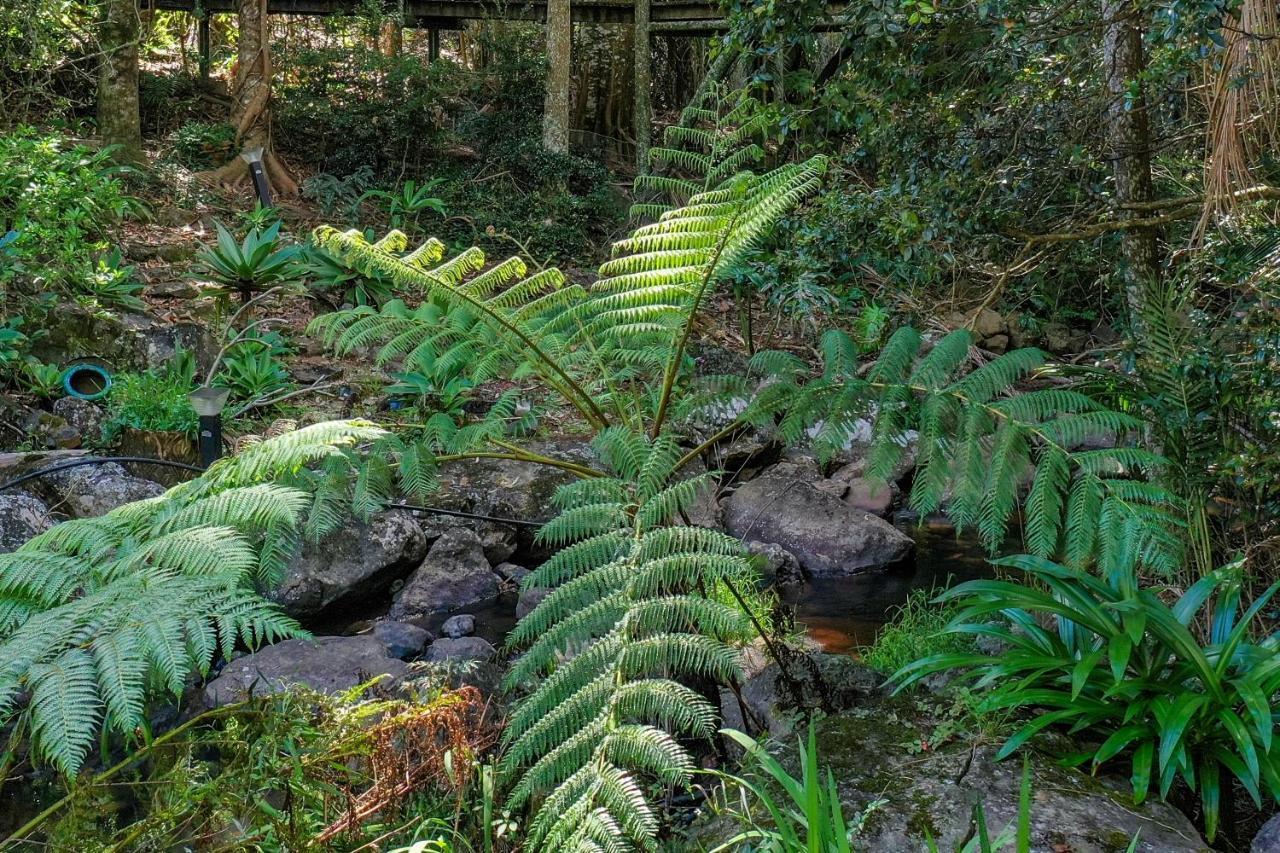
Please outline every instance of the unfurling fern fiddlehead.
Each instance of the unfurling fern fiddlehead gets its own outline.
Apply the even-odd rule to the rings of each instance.
[[[102,517],[64,522],[29,541],[13,553],[0,555],[0,726],[12,725],[11,740],[31,737],[34,755],[74,775],[102,731],[133,739],[146,724],[145,703],[156,695],[180,696],[191,673],[206,673],[218,655],[229,656],[238,642],[253,646],[303,632],[257,593],[277,581],[304,527],[319,535],[336,520],[331,509],[341,499],[378,503],[378,468],[387,465],[382,453],[371,459],[372,475],[357,450],[390,441],[386,433],[369,422],[325,422],[267,440],[213,465],[205,474],[158,497],[121,506]]]
[[[716,709],[679,679],[699,678],[727,682],[738,675],[738,655],[733,645],[751,636],[747,614],[707,595],[725,581],[750,582],[754,572],[738,540],[707,528],[665,526],[707,486],[707,475],[669,484],[682,450],[668,433],[651,440],[616,426],[602,433],[594,445],[616,477],[585,480],[562,488],[555,497],[562,514],[539,531],[543,541],[566,547],[526,579],[526,585],[555,588],[516,628],[511,642],[528,647],[507,676],[511,688],[541,678],[533,693],[519,703],[504,734],[503,769],[513,784],[507,805],[515,809],[544,794],[525,841],[536,850],[653,849],[658,822],[642,788],[647,780],[686,785],[694,765],[678,736],[711,737],[716,729]]]

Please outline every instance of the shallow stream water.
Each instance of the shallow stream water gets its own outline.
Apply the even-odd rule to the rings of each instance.
[[[895,612],[916,589],[942,589],[967,580],[993,576],[985,550],[978,542],[950,531],[940,532],[912,523],[898,526],[916,541],[915,553],[901,564],[890,569],[843,577],[813,579],[803,585],[782,590],[780,597],[783,602],[794,607],[796,622],[804,625],[809,636],[820,643],[830,653],[852,653],[872,643],[883,626],[893,618]]]

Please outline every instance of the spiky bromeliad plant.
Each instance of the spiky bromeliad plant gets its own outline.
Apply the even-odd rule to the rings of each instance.
[[[1000,580],[974,581],[960,585],[941,596],[961,607],[949,631],[994,637],[1009,648],[996,657],[972,653],[935,655],[906,666],[893,677],[904,687],[937,670],[960,670],[983,691],[985,708],[1034,710],[1035,716],[1006,742],[999,755],[1008,755],[1045,727],[1059,724],[1100,742],[1075,758],[1094,767],[1129,756],[1135,801],[1141,802],[1154,787],[1163,799],[1178,778],[1200,794],[1207,839],[1215,839],[1223,793],[1236,779],[1260,808],[1263,797],[1280,802],[1280,749],[1270,700],[1280,689],[1280,660],[1275,633],[1258,643],[1250,638],[1259,616],[1280,587],[1273,584],[1242,613],[1241,566],[1218,570],[1201,578],[1169,605],[1153,589],[1140,589],[1131,569],[1096,576],[1035,557],[1018,555],[998,562],[1026,573],[1036,586]]]
[[[145,703],[158,696],[180,697],[190,674],[207,672],[219,654],[228,656],[239,642],[251,647],[302,632],[258,593],[278,582],[301,534],[321,535],[338,523],[349,504],[362,514],[380,506],[393,480],[387,453],[363,458],[361,448],[395,443],[384,431],[364,421],[322,423],[266,440],[212,466],[206,473],[155,498],[127,504],[101,517],[63,522],[0,558],[0,726],[10,726],[11,747],[30,736],[34,756],[74,775],[101,733],[133,739],[146,729]]]
[[[371,242],[358,232],[320,228],[312,239],[344,262],[423,297],[415,307],[402,301],[325,315],[314,326],[340,353],[376,345],[379,364],[407,363],[481,383],[495,377],[533,379],[573,408],[594,433],[606,470],[525,450],[512,436],[513,398],[508,395],[482,420],[459,427],[443,414],[429,418],[415,456],[423,472],[451,459],[483,455],[558,466],[585,479],[558,496],[563,513],[542,535],[562,551],[526,582],[557,590],[515,630],[516,644],[532,643],[516,666],[512,686],[542,679],[516,709],[504,760],[513,803],[538,802],[533,837],[561,849],[652,847],[653,811],[643,793],[643,780],[685,781],[689,759],[671,733],[710,731],[709,709],[675,680],[683,675],[731,676],[734,667],[729,645],[742,626],[730,611],[714,605],[716,584],[742,569],[740,545],[708,531],[669,526],[700,480],[674,486],[678,471],[716,442],[748,426],[780,423],[788,440],[811,441],[823,455],[842,447],[864,417],[874,419],[872,474],[887,474],[901,454],[907,429],[919,429],[921,467],[912,502],[926,512],[948,495],[952,513],[998,542],[1010,526],[1023,473],[1034,471],[1028,510],[1037,550],[1066,551],[1079,561],[1140,559],[1159,564],[1178,548],[1169,496],[1144,478],[1160,457],[1127,447],[1098,451],[1072,449],[1099,429],[1123,433],[1137,424],[1064,387],[1020,392],[1019,385],[1045,366],[1038,350],[1015,351],[973,370],[968,333],[950,335],[926,352],[920,336],[908,329],[896,333],[869,372],[858,369],[856,344],[838,331],[824,339],[825,368],[816,377],[794,356],[762,352],[752,362],[754,376],[691,381],[686,346],[704,299],[786,210],[816,186],[825,164],[815,159],[757,176],[740,174],[619,241],[593,287],[571,284],[554,268],[531,275],[520,257],[491,263],[475,247],[449,258],[435,239],[409,252],[402,234]],[[711,410],[741,412],[693,449],[676,454],[668,423]],[[1140,547],[1119,549],[1129,532]]]

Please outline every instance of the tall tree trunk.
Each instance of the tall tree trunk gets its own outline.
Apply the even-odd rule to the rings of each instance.
[[[1148,111],[1143,91],[1138,83],[1145,63],[1137,6],[1133,0],[1102,0],[1102,14],[1104,22],[1103,56],[1107,98],[1105,157],[1111,161],[1115,188],[1115,200],[1124,218],[1141,216],[1124,205],[1153,200],[1150,157],[1151,141]],[[1142,283],[1159,278],[1160,266],[1157,229],[1141,228],[1123,231],[1122,250],[1125,264],[1126,300],[1133,315],[1130,321],[1137,322],[1135,309],[1139,303]]]
[[[548,0],[546,13],[548,70],[546,95],[544,109],[543,136],[544,147],[551,151],[564,152],[568,151],[572,39],[571,0]]]
[[[299,189],[287,169],[274,152],[271,143],[270,105],[272,94],[272,67],[270,55],[270,42],[265,0],[240,0],[238,11],[239,36],[236,77],[232,88],[233,102],[230,122],[236,129],[236,143],[243,152],[261,148],[264,167],[275,194],[285,196],[295,195]],[[228,185],[247,179],[249,174],[246,160],[238,157],[208,175],[213,181]]]
[[[104,144],[119,146],[116,156],[123,161],[140,163],[143,159],[139,96],[139,56],[140,22],[136,0],[105,0],[99,35],[100,59],[97,98],[97,117],[99,131]]]

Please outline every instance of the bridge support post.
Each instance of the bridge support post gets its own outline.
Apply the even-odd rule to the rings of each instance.
[[[428,49],[429,61],[434,62],[440,58],[440,30],[435,27],[428,28]]]
[[[207,80],[209,76],[211,63],[211,44],[210,15],[209,11],[202,11],[197,21],[197,46],[199,75],[202,80]]]
[[[548,71],[547,78],[547,89],[544,110],[543,142],[546,149],[558,152],[568,152],[572,33],[571,0],[547,0],[546,11]]]
[[[648,171],[649,149],[651,145],[652,120],[651,109],[651,69],[652,65],[651,40],[651,0],[635,0],[634,17],[634,67],[633,71],[634,91],[633,113],[637,171],[642,174]]]

